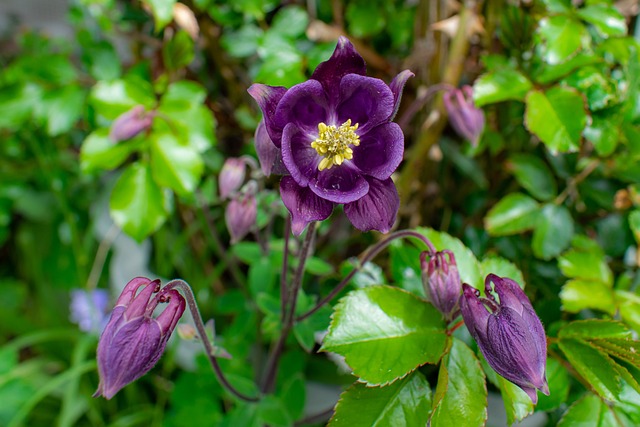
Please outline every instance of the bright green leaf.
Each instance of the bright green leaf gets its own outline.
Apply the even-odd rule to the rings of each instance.
[[[194,42],[187,32],[180,30],[169,41],[164,44],[162,51],[163,58],[165,67],[171,71],[175,71],[187,66],[191,63],[194,57]]]
[[[591,426],[589,427],[618,427],[620,426],[612,409],[602,400],[595,395],[587,392],[583,397],[572,405],[563,416],[557,427]]]
[[[144,2],[150,6],[155,21],[156,31],[161,31],[166,25],[172,21],[173,17],[173,10],[176,0],[144,0]]]
[[[634,209],[629,215],[629,224],[632,232],[637,243],[640,245],[640,209]]]
[[[292,5],[290,6],[286,6],[279,10],[273,19],[270,31],[274,31],[280,34],[288,37],[295,38],[302,36],[305,32],[309,23],[309,17],[306,11],[301,7]]]
[[[154,178],[158,184],[171,188],[178,194],[182,196],[187,196],[193,193],[197,187],[204,170],[204,163],[200,155],[196,149],[189,145],[183,143],[172,134],[167,132],[158,133],[154,132],[150,137],[151,149],[151,167]]]
[[[532,248],[535,256],[542,259],[549,260],[563,252],[570,245],[574,232],[574,225],[573,220],[569,211],[565,206],[552,204],[545,205],[542,209],[535,225],[532,243]]]
[[[563,274],[567,277],[595,281],[599,281],[609,286],[613,284],[613,275],[601,251],[589,249],[581,249],[575,248],[565,253],[558,258],[558,264]]]
[[[430,427],[458,427],[462,425],[466,427],[484,426],[487,418],[487,392],[484,374],[479,362],[472,350],[461,341],[453,337],[451,346],[448,352],[443,358],[440,368],[437,387],[433,399],[433,411],[430,422]]]
[[[585,7],[579,9],[577,13],[580,18],[594,26],[604,36],[623,36],[627,34],[627,27],[625,18],[613,5],[603,4],[590,4]]]
[[[349,33],[356,37],[366,37],[376,35],[385,28],[386,19],[384,9],[374,3],[366,2],[352,2],[348,4],[346,11],[346,18],[348,23]]]
[[[473,89],[474,102],[478,107],[508,100],[524,101],[526,95],[532,87],[531,82],[523,74],[516,70],[509,68],[498,68],[500,69],[483,74],[475,81]]]
[[[550,64],[558,64],[564,62],[576,53],[584,45],[588,44],[589,36],[585,27],[579,22],[565,15],[559,15],[543,18],[540,22],[537,32],[543,41],[542,50],[542,56],[545,61]]]
[[[584,133],[585,138],[592,143],[599,156],[606,157],[612,154],[615,150],[621,137],[620,126],[620,122],[611,117],[607,116],[602,116],[598,114],[593,114],[591,123],[585,128]]]
[[[445,326],[441,315],[434,307],[410,293],[397,288],[386,286],[373,286],[350,292],[336,305],[329,331],[324,340],[322,350],[334,352],[343,355],[355,374],[370,385],[386,384],[404,376],[425,363],[435,363],[440,359],[446,340]]]
[[[164,223],[168,214],[167,201],[162,189],[158,187],[153,178],[151,170],[146,164],[136,163],[127,167],[118,180],[112,192],[110,200],[110,207],[111,215],[116,225],[139,242],[155,231]]]
[[[509,261],[501,257],[493,255],[490,255],[482,260],[480,266],[483,278],[484,277],[491,273],[495,274],[501,277],[507,277],[517,282],[521,288],[525,288],[525,282],[522,273],[516,265]]]
[[[534,133],[553,152],[562,152],[577,151],[580,145],[581,134],[587,123],[587,117],[582,97],[573,89],[556,86],[545,92],[533,89],[527,96],[526,101],[525,124],[530,132]]]
[[[485,218],[485,227],[488,233],[495,236],[517,234],[529,230],[534,227],[540,210],[539,205],[533,198],[520,193],[510,193],[502,199],[490,210]]]
[[[135,145],[128,142],[120,143],[114,143],[109,137],[109,129],[105,128],[101,128],[90,134],[83,142],[80,153],[81,167],[84,173],[89,173],[98,171],[115,169],[123,163],[135,149]]]
[[[80,86],[74,85],[69,85],[48,93],[43,100],[46,110],[47,132],[49,136],[55,136],[69,132],[81,116],[84,110],[85,104],[85,91]]]
[[[563,310],[574,313],[578,312],[585,309],[594,309],[603,311],[613,315],[616,310],[612,290],[602,282],[574,279],[568,281],[563,287],[560,295]]]
[[[555,179],[546,164],[539,157],[529,154],[515,154],[511,156],[507,165],[508,169],[512,171],[519,184],[535,197],[540,200],[545,201],[549,201],[557,195],[557,187]]]
[[[589,338],[626,339],[631,337],[631,332],[620,322],[616,321],[593,319],[588,320],[574,321],[562,327],[558,335],[561,339],[566,338],[576,338],[585,339]]]
[[[360,426],[383,427],[400,427],[426,425],[431,411],[431,391],[428,383],[421,373],[416,372],[390,385],[382,387],[369,387],[357,382],[344,392],[342,394],[337,404],[334,414],[329,423],[329,427],[349,427]]]
[[[548,397],[542,393],[538,393],[539,402],[536,406],[537,410],[547,411],[555,409],[559,407],[567,401],[570,388],[570,377],[565,367],[557,360],[553,358],[548,358],[547,361],[546,375],[548,382],[550,392]]]
[[[90,101],[98,113],[108,119],[112,120],[137,105],[142,105],[149,109],[153,108],[155,104],[155,97],[150,83],[134,76],[131,76],[125,79],[117,80],[111,82],[103,81],[98,82],[92,89],[90,97]]]

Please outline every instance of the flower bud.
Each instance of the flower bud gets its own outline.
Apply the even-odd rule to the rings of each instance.
[[[251,191],[233,198],[226,207],[225,216],[227,227],[231,236],[231,243],[237,243],[250,231],[256,222],[257,214],[257,203],[254,192]]]
[[[143,105],[138,105],[117,117],[111,126],[109,136],[113,142],[118,142],[130,139],[136,136],[151,126],[153,121],[154,113],[147,113]]]
[[[447,321],[451,321],[459,313],[459,300],[461,292],[461,282],[454,254],[448,250],[444,250],[432,256],[427,263],[428,252],[422,252],[420,258],[421,262],[422,278],[424,289],[428,298],[432,303],[444,316]]]
[[[484,128],[485,118],[482,109],[476,107],[473,100],[473,88],[467,85],[459,89],[454,89],[445,93],[443,97],[443,101],[449,117],[450,124],[460,136],[469,140],[474,146],[477,145]]]
[[[546,364],[546,337],[543,327],[528,298],[515,281],[490,274],[485,278],[485,292],[487,298],[480,297],[478,290],[466,284],[463,285],[463,293],[460,299],[460,309],[466,326],[478,345],[489,365],[501,376],[522,388],[535,404],[537,400],[536,388],[548,396],[549,390],[545,374]],[[498,296],[498,302],[492,292],[491,283],[494,283],[494,291]]]
[[[160,289],[160,281],[142,277],[138,277],[131,280],[125,287],[117,301],[108,323],[99,340],[97,352],[97,358],[100,382],[94,397],[103,396],[110,400],[119,390],[148,372],[156,363],[163,353],[170,336],[185,309],[186,301],[176,289]],[[157,304],[165,302],[169,303],[157,319],[152,317]]]
[[[219,189],[221,198],[225,199],[239,190],[243,183],[245,178],[246,167],[244,159],[240,158],[228,158],[225,162],[221,170],[219,177]]]

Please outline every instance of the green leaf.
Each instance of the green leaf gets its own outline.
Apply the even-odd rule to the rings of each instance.
[[[488,274],[492,273],[502,277],[506,277],[516,281],[524,290],[525,284],[523,274],[515,264],[501,257],[493,255],[490,255],[482,260],[480,266],[482,274],[482,277],[486,277]]]
[[[152,13],[154,17],[156,29],[157,32],[161,31],[166,25],[172,21],[173,17],[173,10],[176,0],[144,0],[144,2],[150,6]]]
[[[558,258],[558,264],[563,274],[567,277],[601,282],[610,287],[613,282],[613,275],[607,263],[601,250],[594,248],[574,248]]]
[[[542,411],[548,411],[556,409],[565,403],[569,394],[570,386],[570,377],[565,367],[560,362],[553,358],[548,358],[547,361],[546,375],[548,382],[550,392],[548,397],[542,393],[538,393],[539,400],[536,409]]]
[[[324,340],[322,350],[337,353],[344,356],[347,363],[361,380],[371,385],[387,384],[406,375],[425,363],[435,363],[440,359],[446,340],[445,326],[441,315],[434,307],[410,293],[397,288],[386,286],[374,286],[350,292],[336,305],[329,331]]]
[[[568,281],[563,287],[560,296],[562,303],[562,310],[575,313],[585,309],[594,309],[603,311],[612,315],[616,312],[616,307],[613,296],[613,292],[608,286],[601,282],[574,279]]]
[[[284,36],[294,38],[302,36],[305,32],[309,23],[309,17],[306,11],[301,6],[286,6],[279,10],[273,19],[270,31],[274,31]]]
[[[259,47],[260,41],[264,33],[262,29],[254,25],[246,24],[241,27],[238,31],[225,31],[221,38],[221,43],[230,56],[236,58],[244,58],[256,54]]]
[[[599,114],[592,114],[592,122],[585,128],[584,133],[585,138],[592,143],[599,156],[604,157],[610,156],[615,150],[621,137],[620,126],[621,128],[621,123],[614,117],[608,116],[610,115],[603,116]]]
[[[282,399],[272,395],[268,395],[263,397],[258,404],[258,414],[261,420],[267,425],[274,427],[289,427],[292,425],[292,421]]]
[[[107,119],[112,120],[137,105],[142,105],[151,110],[155,104],[155,97],[150,83],[135,76],[130,76],[128,78],[109,82],[103,81],[98,82],[93,88],[90,95],[90,101],[98,113]]]
[[[484,221],[487,232],[492,235],[497,236],[516,234],[532,229],[534,226],[540,210],[539,205],[533,198],[520,193],[511,193],[506,196],[497,203],[488,213]]]
[[[175,71],[187,66],[194,60],[194,44],[193,40],[186,31],[180,30],[167,42],[163,46],[162,52],[164,64],[167,69],[171,71]]]
[[[555,179],[546,164],[539,157],[529,154],[515,154],[509,158],[507,168],[512,171],[519,184],[527,190],[533,196],[542,201],[549,201],[557,195],[557,187]]]
[[[466,427],[484,426],[487,419],[487,391],[484,373],[476,356],[462,341],[452,337],[451,347],[448,352],[443,358],[439,371],[438,382],[433,400],[433,411],[430,422],[430,427],[458,427],[462,424]]]
[[[24,123],[31,115],[34,109],[37,105],[36,101],[42,99],[42,88],[35,84],[30,83],[28,84],[12,85],[3,87],[0,91],[0,128],[5,128],[11,130],[16,130],[22,127]]]
[[[578,50],[589,42],[589,36],[583,24],[565,15],[560,15],[543,18],[540,22],[537,33],[543,42],[542,49],[542,57],[548,64],[558,64],[564,62],[571,57],[576,54]]]
[[[153,178],[151,170],[146,164],[136,163],[127,167],[118,180],[112,192],[110,200],[110,209],[113,220],[122,230],[139,242],[158,229],[164,222],[168,216],[167,200],[161,188],[158,187]]]
[[[556,86],[546,91],[532,90],[526,98],[525,126],[533,133],[554,153],[561,152],[578,151],[580,144],[581,134],[586,125],[587,121],[583,99],[574,89]]]
[[[275,279],[275,275],[276,271],[274,270],[275,266],[271,263],[269,258],[263,256],[256,260],[250,265],[248,275],[248,285],[252,295],[255,297],[259,294],[268,292],[272,289]]]
[[[348,22],[349,33],[356,37],[365,37],[372,36],[379,33],[384,29],[386,21],[383,8],[373,3],[367,2],[352,2],[347,6],[346,13],[347,22]]]
[[[572,405],[563,416],[559,422],[557,427],[591,426],[589,427],[619,427],[620,425],[612,409],[602,400],[595,395],[587,392],[583,397]]]
[[[640,209],[634,209],[629,215],[628,219],[631,230],[637,243],[640,245]]]
[[[484,105],[491,104],[508,100],[524,101],[526,95],[532,87],[532,85],[528,78],[518,71],[510,68],[501,68],[481,75],[475,82],[473,88],[474,103],[479,107]]]
[[[608,320],[590,319],[591,320],[574,321],[562,327],[558,334],[559,338],[579,338],[581,339],[588,338],[626,339],[631,337],[631,333],[625,325],[620,322]]]
[[[101,128],[91,133],[84,141],[81,148],[80,155],[81,167],[84,173],[89,173],[102,170],[108,170],[115,169],[123,163],[135,149],[136,145],[129,142],[121,143],[114,143],[109,137],[109,129],[105,128]]]
[[[356,382],[342,394],[336,406],[334,414],[329,423],[329,427],[347,427],[360,426],[383,427],[397,427],[426,425],[431,411],[431,391],[428,383],[421,373],[416,372],[388,386],[380,387],[368,387],[361,383]]]
[[[640,297],[634,293],[618,290],[616,290],[615,293],[621,318],[627,324],[637,331],[640,331]]]
[[[603,4],[590,4],[583,8],[579,9],[577,13],[580,18],[591,24],[604,36],[623,36],[627,34],[627,28],[625,18],[613,5]]]
[[[520,421],[530,414],[534,412],[534,405],[529,396],[518,386],[498,375],[499,386],[504,403],[507,419],[507,424],[512,425],[516,422]],[[538,393],[539,395],[543,395],[542,393]]]
[[[574,225],[573,220],[569,211],[565,206],[548,203],[542,209],[535,225],[532,243],[532,248],[535,256],[542,259],[549,260],[555,257],[568,248],[574,233]]]
[[[69,85],[62,88],[50,92],[44,97],[43,101],[46,110],[47,132],[48,136],[55,136],[69,132],[81,116],[84,110],[85,104],[85,93],[84,89],[77,85]]]
[[[159,185],[169,187],[181,196],[187,196],[192,194],[196,189],[204,170],[204,163],[198,151],[193,147],[180,141],[175,135],[167,132],[155,132],[150,135],[151,153],[151,168],[154,178]]]

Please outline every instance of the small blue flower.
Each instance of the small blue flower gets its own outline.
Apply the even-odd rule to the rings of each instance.
[[[100,334],[106,325],[108,320],[108,308],[109,296],[108,291],[101,289],[86,290],[80,289],[71,290],[70,315],[70,319],[73,323],[77,324],[82,331],[96,334]]]

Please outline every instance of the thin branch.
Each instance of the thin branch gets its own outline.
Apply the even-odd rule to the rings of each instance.
[[[286,316],[286,310],[288,298],[287,280],[288,272],[289,244],[291,233],[291,221],[290,216],[287,216],[286,219],[284,235],[284,241],[283,258],[281,274],[280,286],[281,308],[281,319],[285,320]]]

